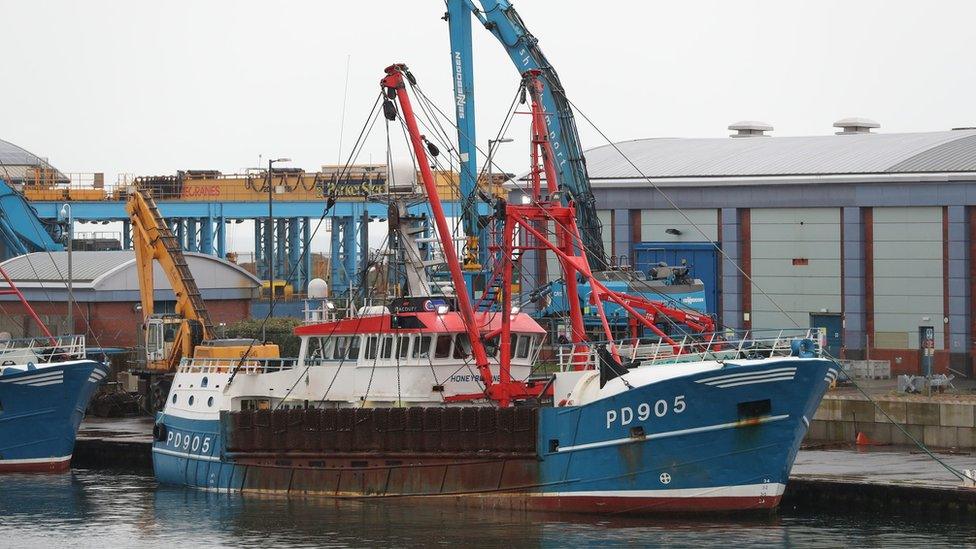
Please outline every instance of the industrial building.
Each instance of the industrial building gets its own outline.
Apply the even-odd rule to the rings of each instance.
[[[90,346],[133,348],[141,344],[140,328],[143,318],[135,256],[133,251],[87,251],[72,253],[72,293],[75,304],[72,333],[86,334]],[[0,264],[51,330],[62,330],[66,324],[68,299],[68,268],[66,252],[40,252],[15,257]],[[202,253],[184,252],[187,262],[216,325],[233,323],[251,317],[251,302],[259,293],[261,281],[233,263]],[[40,333],[14,295],[0,296],[0,329],[18,337]],[[154,307],[156,313],[172,313],[175,305],[175,294],[159,263],[154,261]]]
[[[654,262],[687,260],[710,290],[708,307],[725,326],[742,329],[825,327],[830,350],[840,357],[890,360],[893,374],[920,372],[920,328],[934,328],[935,369],[972,375],[976,353],[972,251],[976,240],[976,128],[917,133],[880,133],[874,120],[855,118],[838,121],[833,136],[771,137],[772,126],[759,122],[742,122],[728,127],[736,132],[728,138],[646,138],[588,150],[587,165],[600,211],[605,247],[621,263],[646,271]]]
[[[11,184],[21,185],[25,184],[30,185],[37,182],[60,183],[68,183],[68,177],[49,164],[47,160],[36,155],[12,143],[0,139],[0,178]]]

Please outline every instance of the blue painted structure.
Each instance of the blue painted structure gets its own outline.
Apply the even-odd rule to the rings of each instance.
[[[810,313],[810,326],[813,328],[823,328],[826,333],[826,343],[825,348],[830,354],[830,356],[840,356],[840,352],[843,344],[843,322],[840,313]]]
[[[601,228],[573,112],[557,73],[538,46],[538,41],[527,29],[518,14],[507,0],[479,0],[481,9],[471,0],[446,0],[447,14],[450,30],[452,70],[455,96],[459,149],[461,162],[460,179],[461,195],[472,205],[475,201],[477,166],[476,129],[474,108],[473,65],[471,27],[472,15],[497,38],[514,64],[520,76],[531,70],[539,70],[543,88],[541,96],[543,108],[549,115],[546,119],[560,185],[571,193],[576,205],[578,225],[587,250],[588,261],[596,271],[606,268]],[[464,225],[467,236],[476,234],[477,215],[472,209],[465,211]]]
[[[681,265],[683,260],[687,260],[691,275],[703,282],[705,295],[705,307],[703,312],[718,314],[719,292],[719,253],[711,242],[642,242],[634,245],[634,269],[647,273],[652,268],[663,262],[669,265]]]
[[[603,284],[610,290],[663,303],[671,308],[702,313],[707,313],[708,306],[706,294],[707,290],[700,284],[666,284],[659,280],[636,280],[632,282],[625,280],[602,280]],[[565,283],[560,279],[549,284],[549,303],[537,312],[533,317],[567,317],[569,308],[567,304],[565,292]],[[579,305],[582,309],[584,322],[588,326],[601,326],[601,319],[595,306],[590,305],[590,285],[586,282],[578,284]],[[627,327],[630,316],[624,308],[612,301],[603,304],[605,314],[610,325],[614,327]]]
[[[325,202],[283,201],[274,202],[275,230],[267,231],[267,202],[190,202],[158,201],[158,207],[185,251],[194,251],[222,257],[226,255],[226,224],[247,220],[255,221],[256,258],[259,278],[267,279],[268,258],[264,257],[266,248],[265,240],[270,232],[273,244],[276,278],[288,280],[298,291],[304,290],[310,277],[312,260],[311,253],[304,253],[312,235],[325,208]],[[368,220],[385,220],[388,210],[387,204],[361,201],[336,201],[318,230],[323,232],[331,223],[332,231],[332,290],[340,294],[349,290],[368,251],[360,244],[368,241]],[[76,201],[71,204],[75,221],[114,221],[123,223],[123,248],[131,249],[129,218],[122,201]],[[35,218],[55,220],[64,202],[34,202]],[[443,202],[447,217],[460,217],[461,207],[459,201]],[[426,211],[424,205],[418,205],[413,210]]]
[[[105,366],[92,360],[78,360],[31,369],[0,368],[0,470],[66,470],[73,451],[77,430],[85,414],[89,401],[107,373]]]
[[[32,252],[51,251],[59,251],[63,249],[63,245],[55,241],[45,225],[39,218],[37,212],[21,193],[12,188],[5,180],[0,179],[0,240],[4,248],[0,258],[4,260],[16,256]],[[57,220],[57,209],[49,219]]]

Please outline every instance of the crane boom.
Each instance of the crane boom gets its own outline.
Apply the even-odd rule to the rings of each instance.
[[[152,260],[159,261],[176,295],[176,313],[186,319],[199,321],[203,325],[205,339],[213,339],[213,325],[210,315],[177,240],[163,219],[153,198],[148,190],[138,189],[130,198],[126,207],[134,229],[134,245],[140,278],[140,292],[144,315],[153,315],[153,277]]]
[[[474,117],[473,62],[471,50],[471,15],[475,17],[498,39],[514,64],[520,77],[528,71],[537,71],[543,85],[540,99],[544,112],[561,187],[572,195],[579,227],[589,263],[594,270],[604,270],[608,266],[603,247],[602,231],[585,163],[584,155],[572,109],[558,75],[543,53],[536,38],[528,31],[519,15],[507,0],[478,0],[482,9],[478,8],[474,0],[445,0],[447,7],[446,19],[450,27],[453,78],[461,164],[460,187],[465,203],[471,205],[464,210],[464,228],[467,236],[478,238],[477,211],[473,206],[477,192],[476,179],[476,129]]]

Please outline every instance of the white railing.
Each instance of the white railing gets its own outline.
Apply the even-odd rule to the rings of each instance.
[[[760,330],[739,332],[729,331],[719,333],[687,335],[671,344],[661,340],[650,341],[629,339],[615,342],[620,359],[647,365],[690,362],[710,360],[738,360],[790,356],[793,352],[793,342],[807,340],[813,344],[804,351],[815,356],[821,356],[823,343],[821,331],[814,329],[785,329],[781,330]],[[573,344],[563,344],[556,347],[557,360],[561,371],[577,368],[594,368],[600,363],[596,348],[608,342],[590,342],[585,349],[577,350]]]
[[[310,298],[305,300],[303,312],[304,314],[304,323],[309,324],[313,324],[331,322],[337,320],[336,307],[335,303],[325,298]]]
[[[67,336],[56,336],[48,337],[44,336],[16,339],[8,339],[0,341],[0,359],[4,354],[11,355],[25,350],[36,356],[38,362],[45,363],[84,359],[86,355],[85,335],[69,335]]]
[[[230,373],[236,371],[243,374],[257,374],[275,372],[293,369],[297,364],[297,359],[291,358],[249,358],[244,360],[231,358],[183,358],[178,369],[179,373]]]

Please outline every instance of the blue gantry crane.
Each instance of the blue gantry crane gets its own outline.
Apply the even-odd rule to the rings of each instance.
[[[48,230],[48,226],[39,217],[37,212],[24,196],[3,179],[0,179],[0,243],[4,244],[0,257],[4,260],[31,252],[58,251],[63,250],[63,245],[57,241]]]

